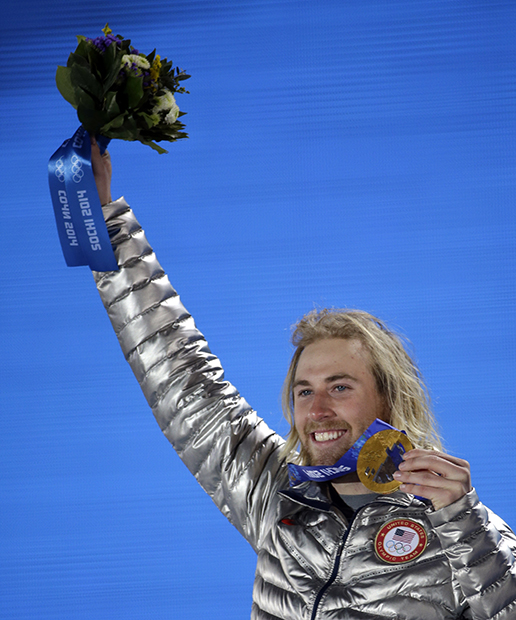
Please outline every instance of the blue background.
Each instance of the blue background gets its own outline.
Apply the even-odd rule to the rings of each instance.
[[[212,0],[133,3],[18,0],[2,8],[0,47],[3,63],[0,110],[3,265],[0,275],[1,400],[0,435],[0,618],[26,619],[244,618],[249,616],[255,555],[199,489],[159,431],[120,352],[87,268],[66,268],[59,246],[46,179],[47,159],[78,126],[74,111],[60,96],[54,84],[55,69],[76,46],[75,35],[97,36],[106,22],[146,54],[154,48],[190,73],[189,95],[177,96],[191,138],[171,145],[169,155],[160,155],[137,143],[113,142],[114,192],[130,201],[171,280],[226,368],[226,375],[273,428],[285,433],[278,396],[291,353],[290,326],[312,307],[358,307],[376,314],[409,337],[430,388],[448,451],[471,461],[473,481],[483,501],[515,527],[515,303],[514,182],[516,3],[490,0],[320,0]]]

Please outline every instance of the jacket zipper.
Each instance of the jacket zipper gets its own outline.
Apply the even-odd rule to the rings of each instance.
[[[340,563],[342,552],[353,523],[361,509],[356,511],[352,518],[349,522],[347,530],[340,543],[337,551],[332,572],[327,582],[322,586],[317,595],[314,604],[311,616],[311,620],[315,620],[320,602],[324,594],[336,579]]]

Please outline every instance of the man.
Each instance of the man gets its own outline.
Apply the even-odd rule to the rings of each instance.
[[[127,204],[122,199],[111,203],[109,156],[101,157],[96,145],[92,144],[92,164],[120,272],[94,273],[98,288],[122,348],[165,435],[207,493],[256,550],[258,556],[251,618],[267,620],[400,618],[413,620],[464,618],[507,620],[516,617],[516,538],[505,523],[481,504],[470,482],[469,465],[464,461],[440,452],[424,388],[417,369],[396,336],[371,315],[359,312],[327,312],[307,314],[293,335],[297,348],[286,381],[285,400],[294,424],[287,442],[271,431],[223,377],[223,371],[162,270]],[[322,482],[307,481],[290,486],[286,456],[301,444],[300,460],[313,467],[334,465],[377,417],[405,431],[417,448],[407,453],[395,476],[403,484],[399,491],[383,495],[369,493],[353,474]]]
[[[417,368],[396,336],[377,318],[360,311],[325,311],[309,313],[299,322],[293,335],[293,343],[297,346],[285,383],[283,405],[292,426],[288,440],[283,451],[286,458],[297,459],[291,452],[301,443],[299,461],[313,465],[333,465],[358,439],[377,417],[406,431],[415,446],[427,449],[410,451],[394,477],[404,484],[402,490],[430,499],[436,510],[452,503],[471,490],[469,463],[437,451],[441,446],[425,388]],[[368,492],[355,476],[349,475],[332,484],[342,493],[360,494]],[[334,432],[331,437],[321,435],[328,431]]]

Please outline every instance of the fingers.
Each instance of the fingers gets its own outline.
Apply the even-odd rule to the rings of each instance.
[[[404,461],[400,465],[400,469],[408,471],[425,470],[430,470],[442,476],[453,479],[462,479],[465,472],[469,472],[469,463],[462,459],[438,451],[415,449],[404,454]]]
[[[91,149],[91,158],[92,168],[101,204],[104,205],[111,202],[111,183],[112,169],[110,156],[107,150],[101,156],[99,147],[94,135],[90,135]]]
[[[91,159],[93,171],[95,177],[103,173],[103,169],[102,158],[100,153],[100,149],[98,145],[94,136],[90,136],[91,148]]]
[[[404,454],[404,459],[394,477],[402,483],[401,490],[430,499],[436,510],[455,502],[471,490],[471,481],[469,463],[462,459],[436,451],[415,449]]]
[[[415,448],[403,454],[404,461],[407,461],[411,459],[416,459],[427,456],[433,456],[437,457],[441,460],[449,461],[454,463],[458,463],[466,465],[469,463],[465,460],[436,450],[428,450]]]

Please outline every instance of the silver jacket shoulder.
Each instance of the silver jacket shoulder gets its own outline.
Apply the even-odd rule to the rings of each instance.
[[[214,356],[163,271],[128,205],[121,199],[103,208],[120,271],[94,274],[97,286],[123,351],[162,430],[194,476],[224,514],[257,551],[258,558],[251,616],[256,620],[344,619],[363,620],[377,618],[430,620],[467,618],[505,620],[516,619],[516,537],[504,522],[482,505],[473,491],[454,504],[434,513],[425,504],[401,492],[384,496],[359,510],[351,520],[339,507],[328,486],[309,482],[289,490],[286,464],[279,455],[283,440],[262,421],[225,378],[219,360]],[[384,525],[401,518],[423,527],[428,539],[424,552],[410,562],[387,564],[374,551],[375,537]]]

